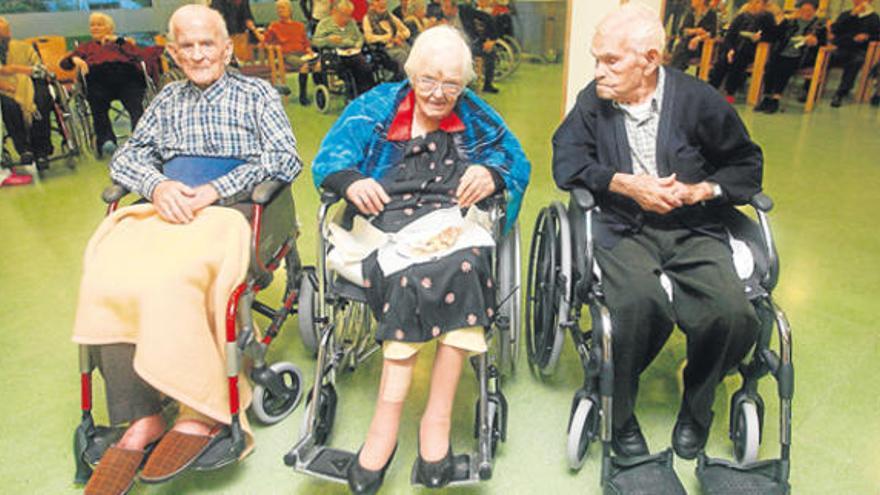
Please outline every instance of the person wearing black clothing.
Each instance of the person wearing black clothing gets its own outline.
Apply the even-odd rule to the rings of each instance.
[[[843,73],[840,83],[831,103],[831,107],[839,107],[852,88],[858,73],[865,61],[868,44],[873,41],[880,40],[880,19],[871,4],[871,0],[853,0],[853,9],[841,13],[832,25],[833,41],[837,48],[832,57],[832,64],[843,67]]]
[[[742,86],[747,76],[746,69],[754,60],[757,45],[765,34],[773,30],[776,25],[775,19],[772,13],[768,11],[768,0],[750,0],[741,13],[734,18],[721,45],[718,58],[709,75],[709,83],[716,88],[720,88],[723,81],[728,103],[733,103],[737,92]]]
[[[653,10],[631,2],[608,15],[598,26],[591,49],[597,60],[595,80],[579,93],[575,105],[553,136],[553,178],[564,191],[583,187],[592,192],[599,207],[593,222],[595,257],[602,271],[602,283],[613,323],[614,387],[612,447],[618,456],[640,456],[650,452],[634,414],[639,376],[659,353],[677,323],[687,337],[687,365],[684,371],[684,392],[671,443],[677,455],[690,460],[704,447],[713,417],[712,408],[716,387],[729,370],[741,361],[755,342],[758,320],[735,271],[721,218],[737,204],[743,204],[761,190],[763,166],[762,149],[752,141],[740,117],[718,92],[699,80],[674,69],[659,67],[663,45],[662,25]],[[669,279],[672,297],[662,288],[660,273]]]
[[[767,66],[764,78],[764,97],[754,110],[773,114],[778,110],[781,97],[792,75],[799,69],[812,66],[815,61],[819,47],[825,45],[827,36],[824,24],[816,15],[818,0],[800,0],[795,18],[785,18],[765,39],[774,43],[773,50]]]
[[[692,0],[690,9],[682,21],[681,28],[678,33],[680,39],[674,48],[669,66],[683,71],[687,69],[690,60],[700,56],[700,51],[703,41],[715,37],[718,29],[718,19],[716,11],[708,6],[710,0]]]
[[[497,40],[498,36],[494,20],[491,15],[484,12],[467,4],[457,5],[454,0],[442,0],[441,5],[445,16],[448,22],[457,28],[462,29],[469,39],[473,55],[483,60],[483,75],[484,81],[482,91],[488,93],[497,93],[500,91],[493,84],[494,80],[495,64],[494,46]],[[486,0],[479,0],[478,5],[484,4]]]

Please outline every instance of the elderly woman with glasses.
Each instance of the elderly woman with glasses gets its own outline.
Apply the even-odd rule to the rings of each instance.
[[[450,431],[453,402],[462,367],[468,354],[486,351],[484,332],[496,310],[489,255],[493,241],[475,205],[491,195],[506,190],[508,226],[515,220],[529,178],[530,166],[518,142],[496,112],[465,87],[474,77],[470,48],[455,28],[440,26],[424,31],[416,41],[405,65],[408,81],[382,84],[350,103],[324,140],[312,166],[316,185],[342,195],[355,216],[350,227],[332,227],[329,240],[336,252],[348,250],[364,253],[356,270],[338,270],[341,275],[364,287],[378,326],[376,338],[382,344],[384,360],[375,412],[364,444],[347,475],[352,493],[376,493],[396,449],[399,422],[419,350],[427,342],[438,341],[428,402],[420,424],[416,471],[420,482],[431,487],[445,486],[453,475]],[[351,261],[350,252],[336,257],[332,250],[327,265],[335,268],[334,259]]]

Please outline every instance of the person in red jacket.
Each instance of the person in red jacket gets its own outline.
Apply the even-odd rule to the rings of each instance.
[[[318,60],[316,55],[312,49],[306,33],[306,26],[302,23],[292,19],[292,6],[290,0],[276,0],[276,11],[280,20],[270,23],[263,36],[263,43],[271,45],[280,45],[286,66],[299,72],[299,101],[304,106],[310,103],[307,93],[307,80],[309,72],[318,70],[317,64]]]

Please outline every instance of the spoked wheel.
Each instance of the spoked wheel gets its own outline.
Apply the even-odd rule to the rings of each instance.
[[[515,373],[518,356],[522,323],[522,282],[520,260],[520,229],[517,222],[500,244],[498,249],[497,270],[496,276],[499,290],[498,297],[500,318],[504,323],[496,326],[498,330],[497,340],[498,344],[499,366],[502,373],[511,375]]]
[[[734,413],[735,415],[732,423],[733,429],[731,432],[731,437],[733,441],[735,458],[741,464],[747,464],[757,461],[759,452],[761,428],[759,416],[758,408],[754,401],[747,399],[739,403]]]
[[[330,106],[331,94],[329,89],[325,84],[320,84],[315,87],[315,105],[318,111],[323,114],[328,112]]]
[[[598,437],[599,421],[599,406],[593,397],[586,396],[576,397],[574,406],[572,410],[568,426],[567,457],[569,468],[576,471],[581,469],[586,459],[590,444]]]
[[[252,409],[258,420],[264,424],[275,424],[288,416],[297,406],[302,396],[302,386],[303,380],[301,370],[290,362],[278,362],[270,366],[271,370],[278,375],[285,390],[284,395],[277,395],[268,388],[262,384],[258,384],[254,387]]]
[[[314,267],[304,267],[302,273],[299,289],[298,300],[298,323],[300,336],[304,346],[313,356],[317,356],[318,342],[319,337],[318,330],[319,327],[316,322],[316,313],[318,305],[317,277]]]
[[[76,116],[76,121],[82,132],[86,145],[93,155],[97,156],[97,147],[95,131],[92,125],[91,110],[84,95],[78,94],[71,99],[73,107],[72,111]]]
[[[513,55],[514,59],[514,68],[517,68],[522,60],[522,47],[519,41],[514,36],[510,35],[504,35],[501,39],[509,45],[512,50]]]
[[[503,80],[515,71],[516,67],[515,53],[513,48],[503,39],[497,40],[493,50],[496,59],[495,68],[495,80]]]
[[[319,394],[318,407],[313,432],[315,441],[317,445],[325,445],[331,433],[335,419],[336,410],[338,398],[334,387],[330,382],[321,387]],[[311,390],[307,397],[307,408],[304,413],[301,433],[300,437],[302,437],[307,429],[312,397]]]
[[[564,329],[560,328],[560,323],[568,319],[572,263],[569,230],[564,207],[561,203],[555,202],[539,213],[533,233],[530,249],[527,285],[526,320],[526,340],[529,365],[544,375],[552,374],[558,361],[565,335]]]

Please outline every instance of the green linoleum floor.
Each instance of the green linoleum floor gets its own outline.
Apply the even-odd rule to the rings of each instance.
[[[796,380],[793,426],[792,481],[794,494],[880,494],[880,396],[876,380],[880,373],[880,338],[876,328],[880,273],[880,237],[875,220],[880,188],[880,141],[877,137],[880,112],[866,105],[831,109],[825,100],[812,115],[804,115],[796,103],[790,103],[786,113],[768,116],[740,108],[756,140],[764,147],[766,159],[765,188],[778,205],[771,216],[782,262],[782,276],[776,299],[788,314],[794,329]],[[73,172],[57,166],[39,186],[0,190],[0,327],[2,402],[0,414],[0,494],[59,494],[80,492],[72,483],[71,436],[78,421],[79,393],[75,347],[69,340],[84,247],[103,214],[98,194],[107,183],[106,164],[88,159]],[[511,408],[508,441],[501,446],[493,480],[476,488],[448,490],[457,493],[598,493],[599,453],[597,448],[579,474],[568,472],[565,459],[565,432],[572,393],[582,383],[580,364],[568,343],[557,375],[543,384],[529,374],[522,355],[519,372],[504,388]],[[521,140],[533,164],[533,175],[521,220],[525,243],[539,208],[558,196],[549,173],[550,137],[559,121],[561,66],[525,65],[502,86],[502,94],[488,97]],[[215,473],[190,473],[166,485],[134,488],[136,494],[218,493],[251,494],[345,493],[344,487],[309,479],[286,468],[280,459],[296,440],[303,407],[274,427],[256,427],[257,449],[245,462]],[[680,389],[675,374],[684,353],[684,339],[678,332],[643,378],[638,414],[653,451],[668,447]],[[353,374],[339,377],[340,405],[332,445],[356,450],[367,429],[378,380],[379,361],[374,359]],[[417,421],[425,402],[431,354],[424,354],[403,420],[400,449],[386,480],[386,493],[410,493],[409,472],[416,450]],[[303,159],[310,161],[333,118],[291,103],[288,108]],[[306,171],[293,188],[304,233],[298,244],[306,262],[314,263],[314,230],[317,195]],[[458,450],[470,449],[475,382],[470,371],[464,375],[455,410],[453,443]],[[731,378],[719,389],[709,454],[730,456],[725,423],[729,396],[737,387],[736,379]],[[270,356],[296,362],[309,378],[314,364],[297,340],[295,320],[290,320]],[[778,408],[773,382],[765,379],[761,389],[768,407],[762,458],[777,456]],[[699,494],[693,463],[676,459],[676,467],[689,493]],[[270,302],[281,296],[278,282],[267,291]],[[101,391],[95,399],[103,412]]]

